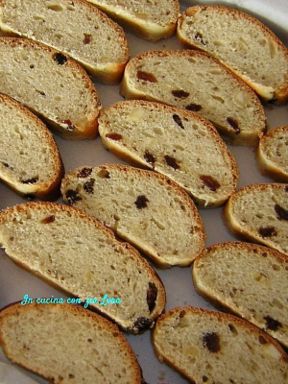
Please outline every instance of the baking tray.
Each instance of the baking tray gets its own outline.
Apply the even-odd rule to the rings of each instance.
[[[0,249],[0,308],[12,302],[18,301],[27,293],[33,297],[45,297],[53,295],[57,297],[64,296],[62,292],[51,287],[41,280],[17,266]],[[157,360],[151,344],[151,333],[148,331],[139,336],[127,335],[127,338],[136,354],[143,371],[145,380],[151,384],[183,384],[188,382],[179,374]],[[66,171],[82,165],[89,165],[93,166],[107,162],[112,163],[121,162],[118,158],[105,150],[99,137],[95,140],[87,141],[71,141],[55,136],[58,145],[62,156]],[[195,291],[192,283],[191,268],[179,268],[175,267],[167,270],[156,269],[165,285],[167,294],[167,301],[166,310],[176,306],[191,305],[212,309],[213,307],[198,295]],[[257,16],[263,21],[288,45],[288,0],[241,0],[221,2],[235,5]],[[260,174],[255,157],[255,148],[228,146],[239,164],[240,172],[240,179],[239,186],[261,182],[271,182],[272,180]],[[223,220],[223,208],[201,210],[200,213],[204,222],[207,235],[207,246],[218,242],[236,240],[228,231]],[[173,49],[183,48],[175,37],[155,43],[144,41],[127,32],[130,52],[130,57],[144,50]],[[268,129],[288,122],[288,105],[278,106],[270,104],[265,107],[268,120]],[[104,107],[122,99],[119,93],[119,86],[105,86],[95,82]],[[20,203],[25,201],[4,185],[0,183],[0,209]],[[213,1],[181,1],[183,9],[189,5],[201,3],[213,3]],[[19,368],[38,383],[48,383],[39,377]],[[0,361],[8,362],[1,350],[0,351]],[[21,379],[15,379],[12,384],[22,384]]]

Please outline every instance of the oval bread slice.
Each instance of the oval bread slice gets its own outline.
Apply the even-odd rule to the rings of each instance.
[[[163,311],[165,303],[165,294],[164,287],[154,271],[135,249],[126,243],[116,240],[112,232],[100,223],[75,208],[53,203],[36,202],[14,206],[5,210],[0,213],[0,242],[8,255],[13,261],[57,287],[82,299],[91,298],[97,298],[100,303],[90,300],[91,306],[115,321],[124,329],[130,332],[137,333],[153,325],[154,320]],[[104,304],[109,301],[100,299],[106,295],[112,299],[116,297],[121,299],[121,304]]]
[[[203,225],[199,214],[193,202],[185,192],[174,182],[162,175],[149,171],[142,170],[122,165],[107,164],[93,168],[87,167],[79,168],[67,174],[62,182],[61,189],[64,201],[75,205],[113,229],[120,237],[132,243],[153,259],[159,266],[166,267],[177,265],[182,266],[187,266],[202,252],[204,245],[204,234]]]
[[[63,173],[63,168],[62,163],[58,149],[52,135],[42,121],[35,116],[26,108],[14,100],[7,96],[0,94],[0,179],[20,194],[36,196],[40,198],[45,198],[53,195],[59,186]]]
[[[201,256],[196,259],[193,265],[193,281],[198,292],[208,299],[237,314],[261,328],[280,341],[283,345],[288,346],[288,308],[287,303],[288,281],[288,257],[272,249],[258,245],[239,242],[233,242],[214,245],[203,252]]]
[[[121,87],[121,94],[127,98],[136,98],[162,102],[196,112],[213,123],[217,128],[235,144],[254,145],[258,143],[259,136],[265,128],[266,120],[263,108],[255,93],[240,79],[218,61],[203,52],[188,50],[174,51],[147,51],[131,59],[126,66]]]
[[[51,304],[47,305],[35,304],[13,304],[3,309],[0,313],[0,343],[5,353],[10,360],[56,384],[84,383],[89,384],[102,383],[141,384],[141,371],[133,351],[117,326],[100,316],[84,309],[80,306],[65,304]]]
[[[166,362],[185,376],[192,383],[199,384],[206,383],[241,384],[246,383],[269,384],[273,383],[286,384],[288,377],[288,357],[278,343],[265,333],[248,322],[234,316],[218,312],[211,312],[198,308],[185,307],[173,309],[158,319],[153,334],[153,342],[156,353],[160,360]]]
[[[225,216],[228,227],[237,234],[243,237],[266,245],[288,255],[288,185],[276,184],[259,184],[249,185],[232,194],[225,208]]]
[[[269,130],[267,134],[263,135],[260,139],[259,145],[257,153],[257,157],[260,168],[262,171],[278,181],[282,181],[288,183],[288,125]]]
[[[268,100],[275,99],[279,101],[284,101],[288,100],[288,50],[275,34],[257,19],[248,14],[237,9],[220,5],[204,5],[189,7],[181,16],[178,21],[177,34],[180,40],[194,48],[200,49],[212,55],[233,71],[255,90],[259,95]]]
[[[58,50],[66,55],[70,56],[81,64],[90,72],[99,79],[107,83],[113,83],[120,80],[126,64],[128,60],[128,43],[122,28],[115,23],[97,8],[83,0],[61,0],[53,1],[31,0],[25,0],[25,4],[20,0],[2,0],[0,6],[0,29],[7,34],[13,34],[21,37],[25,37],[42,43]]]
[[[143,0],[140,1],[136,0],[125,0],[124,2],[120,0],[87,0],[107,13],[115,19],[131,27],[137,34],[146,39],[154,41],[172,36],[176,29],[177,20],[180,8],[178,0],[162,0],[161,2],[157,1]]]
[[[171,178],[192,195],[196,202],[203,206],[218,206],[225,202],[236,188],[238,177],[238,170],[235,160],[211,123],[201,118],[197,114],[161,104],[136,100],[120,102],[102,111],[99,121],[99,131],[104,145],[115,153],[132,161],[150,168]]]
[[[8,95],[22,103],[44,119],[67,138],[90,138],[96,136],[97,130],[97,118],[100,108],[100,103],[94,86],[89,77],[79,64],[53,49],[27,39],[6,37],[0,37],[0,92]]]

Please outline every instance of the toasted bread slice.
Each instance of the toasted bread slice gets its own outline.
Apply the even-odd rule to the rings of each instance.
[[[246,383],[269,384],[273,383],[286,384],[288,376],[288,357],[280,345],[264,332],[248,322],[234,316],[222,313],[208,311],[198,308],[184,307],[173,309],[158,319],[153,335],[153,342],[156,353],[160,360],[166,362],[181,373],[193,383],[199,384],[208,383],[242,384]]]
[[[108,164],[92,168],[88,167],[82,167],[75,170],[66,175],[62,182],[61,189],[64,201],[75,205],[113,229],[119,236],[132,243],[153,259],[159,266],[166,267],[177,265],[182,266],[187,266],[202,252],[204,245],[204,230],[200,216],[193,202],[185,192],[174,182],[162,175],[156,173],[118,164]]]
[[[223,135],[230,138],[233,143],[245,145],[256,145],[259,140],[259,135],[265,130],[266,120],[263,107],[254,92],[241,79],[215,59],[203,52],[190,50],[176,50],[174,51],[148,51],[140,54],[129,61],[125,69],[121,90],[122,95],[127,98],[136,98],[161,102],[196,112],[213,123]]]
[[[27,39],[6,37],[0,37],[0,92],[6,94],[27,106],[30,109],[43,118],[66,138],[88,138],[95,137],[97,133],[97,118],[100,108],[100,103],[94,85],[87,74],[78,63],[53,49]]]
[[[257,92],[262,97],[267,100],[275,99],[281,102],[288,101],[288,50],[274,33],[256,18],[244,12],[237,9],[220,5],[201,5],[188,8],[181,16],[178,21],[177,34],[180,40],[194,48],[200,49],[212,55],[233,71]]]
[[[5,33],[28,38],[42,43],[58,50],[76,60],[100,80],[107,83],[114,83],[120,80],[126,64],[128,60],[128,43],[122,28],[115,23],[102,12],[92,5],[82,0],[61,0],[53,1],[31,0],[26,0],[25,4],[20,0],[3,0],[0,4],[0,29]]]
[[[257,157],[260,168],[264,174],[267,174],[273,178],[277,181],[282,181],[288,183],[288,125],[282,126],[269,130],[267,134],[261,136],[257,153]]]
[[[130,332],[137,333],[151,327],[154,321],[164,309],[165,301],[165,292],[162,283],[145,259],[140,256],[136,250],[126,243],[116,240],[112,232],[99,222],[87,216],[82,212],[72,207],[51,203],[37,202],[14,206],[5,210],[0,213],[0,242],[8,255],[13,261],[59,288],[82,299],[95,298],[99,301],[90,300],[85,303],[96,309],[118,323],[122,328]]]
[[[288,255],[288,185],[280,184],[259,184],[249,185],[232,194],[225,208],[225,214],[227,225],[232,231],[241,236],[268,246]]]
[[[159,1],[141,0],[125,0],[124,2],[120,0],[88,0],[117,20],[132,28],[137,34],[146,39],[154,41],[164,38],[170,37],[176,31],[177,20],[180,9],[178,0],[163,0]]]
[[[288,256],[266,247],[258,245],[239,242],[231,242],[214,245],[203,252],[201,256],[196,259],[193,265],[193,279],[196,289],[209,300],[241,316],[264,330],[288,347],[288,307],[286,303],[286,294],[288,290]]]
[[[13,304],[3,309],[0,313],[0,343],[5,353],[10,360],[56,384],[84,383],[89,384],[102,383],[112,384],[116,382],[120,384],[141,384],[141,370],[131,348],[117,326],[102,317],[79,306],[66,304],[55,304],[43,305],[34,303],[25,305]]]

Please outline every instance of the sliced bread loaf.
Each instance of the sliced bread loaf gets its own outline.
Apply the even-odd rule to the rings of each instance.
[[[257,153],[257,157],[259,165],[262,171],[277,180],[282,181],[288,183],[288,125],[272,129],[266,134],[261,136]]]
[[[136,250],[126,243],[116,240],[112,232],[99,222],[95,220],[74,208],[53,203],[36,202],[16,206],[5,210],[0,213],[0,241],[8,256],[15,262],[59,288],[80,298],[102,313],[108,316],[129,332],[137,333],[153,325],[154,320],[163,311],[165,303],[165,294],[164,287],[154,271],[145,259],[141,257]]]
[[[194,258],[202,252],[204,245],[204,234],[203,225],[199,213],[189,196],[175,183],[164,176],[151,171],[147,171],[121,165],[106,164],[95,168],[85,167],[79,168],[66,175],[62,182],[61,190],[65,201],[85,211],[113,229],[119,236],[132,243],[139,248],[155,261],[159,266],[166,267],[177,265],[184,266],[190,265]]]
[[[120,102],[102,111],[99,121],[99,132],[105,146],[117,154],[139,164],[155,170],[171,178],[192,195],[196,202],[203,206],[218,206],[225,202],[236,188],[238,177],[238,171],[236,163],[226,146],[211,123],[201,118],[197,114],[161,104],[137,100]]]
[[[66,304],[51,304],[47,305],[35,304],[14,304],[3,309],[0,313],[0,344],[8,358],[13,362],[40,375],[55,384],[83,383],[88,384],[102,383],[113,384],[141,384],[141,370],[131,348],[117,326],[102,317],[79,306]]]
[[[14,34],[21,37],[25,37],[40,42],[58,50],[70,56],[85,66],[85,68],[102,81],[110,83],[120,80],[128,58],[128,46],[126,37],[121,27],[116,24],[107,16],[92,5],[82,0],[59,0],[55,1],[27,0],[23,3],[23,0],[3,0],[0,4],[0,29],[7,34]]]
[[[81,66],[58,51],[27,39],[6,37],[0,37],[0,92],[8,95],[22,103],[39,115],[66,137],[87,138],[96,136],[97,130],[97,118],[100,108],[99,100],[94,85]]]
[[[178,21],[177,33],[180,40],[194,48],[200,49],[210,54],[218,59],[229,68],[250,85],[259,95],[268,100],[275,99],[279,101],[288,101],[288,50],[275,34],[257,19],[248,14],[237,9],[220,5],[201,5],[188,8],[181,16]]]
[[[231,242],[212,246],[203,252],[201,256],[196,259],[193,265],[193,279],[196,289],[209,300],[237,314],[261,328],[265,330],[271,335],[288,347],[288,308],[287,303],[288,281],[288,257],[274,250],[263,246],[239,242]]]
[[[260,133],[265,129],[265,116],[263,108],[259,100],[253,91],[240,79],[218,61],[205,53],[199,51],[185,50],[177,51],[149,51],[132,58],[127,65],[124,74],[121,91],[126,98],[137,98],[157,101],[194,111],[214,123],[221,133],[230,138],[232,142],[237,144],[254,145],[258,143]]]
[[[251,240],[259,242],[288,255],[288,185],[276,184],[257,184],[253,185],[249,185],[232,194],[225,208],[225,215],[228,226],[235,233]]]
[[[63,174],[63,168],[62,163],[58,149],[52,135],[42,121],[35,116],[26,108],[14,100],[7,96],[0,94],[0,179],[9,185],[13,189],[21,194],[28,195],[32,194],[41,198],[48,197],[54,194],[58,188]]]
[[[158,319],[153,335],[153,342],[156,353],[161,361],[164,361],[176,369],[195,384],[209,383],[238,384],[250,383],[257,384],[286,384],[288,379],[288,357],[280,345],[264,332],[246,321],[231,315],[203,310],[199,308],[186,307],[173,309]]]
[[[124,0],[126,1],[118,0],[88,0],[117,20],[124,23],[132,28],[140,36],[149,40],[157,40],[169,37],[175,32],[176,28],[177,20],[180,8],[178,0],[162,0],[158,1],[152,0]]]

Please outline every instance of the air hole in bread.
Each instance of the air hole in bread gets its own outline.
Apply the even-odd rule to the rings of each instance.
[[[53,54],[53,58],[55,62],[56,60],[57,64],[62,65],[64,65],[67,61],[66,55],[65,57],[62,53],[57,52],[59,53],[57,53]]]
[[[219,183],[216,179],[211,176],[207,175],[204,175],[200,176],[201,181],[205,184],[205,186],[209,188],[211,191],[215,192],[220,188],[220,184]]]
[[[149,282],[149,286],[147,292],[147,302],[150,313],[154,310],[156,302],[157,296],[158,291],[156,285],[153,283]]]
[[[49,9],[56,12],[60,12],[64,10],[64,9],[60,4],[54,3],[49,4],[47,5],[47,9]]]
[[[34,184],[39,180],[39,176],[37,176],[27,179],[23,179],[22,178],[21,183],[26,184]]]
[[[233,128],[236,134],[239,134],[240,132],[239,124],[237,120],[231,117],[227,117],[227,119],[226,119],[228,124]]]
[[[268,226],[266,227],[260,227],[258,231],[261,236],[265,238],[268,237],[272,237],[277,235],[277,233],[276,229],[272,226]]]
[[[178,164],[176,159],[174,157],[167,155],[164,156],[164,157],[166,164],[175,169],[175,170],[180,169],[180,165]]]
[[[147,151],[145,151],[144,156],[144,158],[148,163],[153,164],[155,163],[156,159],[156,157],[149,152]]]
[[[233,324],[228,324],[229,329],[235,336],[238,335],[238,331],[237,330]]]
[[[188,110],[196,112],[201,110],[202,108],[202,106],[198,104],[192,103],[191,103],[185,107]]]
[[[271,330],[276,331],[281,327],[282,327],[281,321],[280,323],[279,321],[274,319],[268,315],[269,316],[265,316],[264,319],[266,322],[266,328]]]
[[[277,204],[275,204],[274,208],[277,215],[277,218],[280,220],[288,220],[288,210],[284,209],[284,208]]]
[[[150,82],[155,83],[157,82],[157,78],[151,73],[139,70],[137,72],[137,78],[140,80],[146,81]]]
[[[174,121],[180,128],[184,129],[184,127],[181,119],[179,115],[175,114],[173,114],[173,116],[172,116]]]
[[[171,92],[174,97],[178,98],[183,99],[187,98],[190,94],[190,93],[183,90],[172,90]]]
[[[109,133],[111,134],[106,134],[106,137],[112,140],[117,141],[121,140],[122,139],[122,135],[121,135],[117,133]]]

